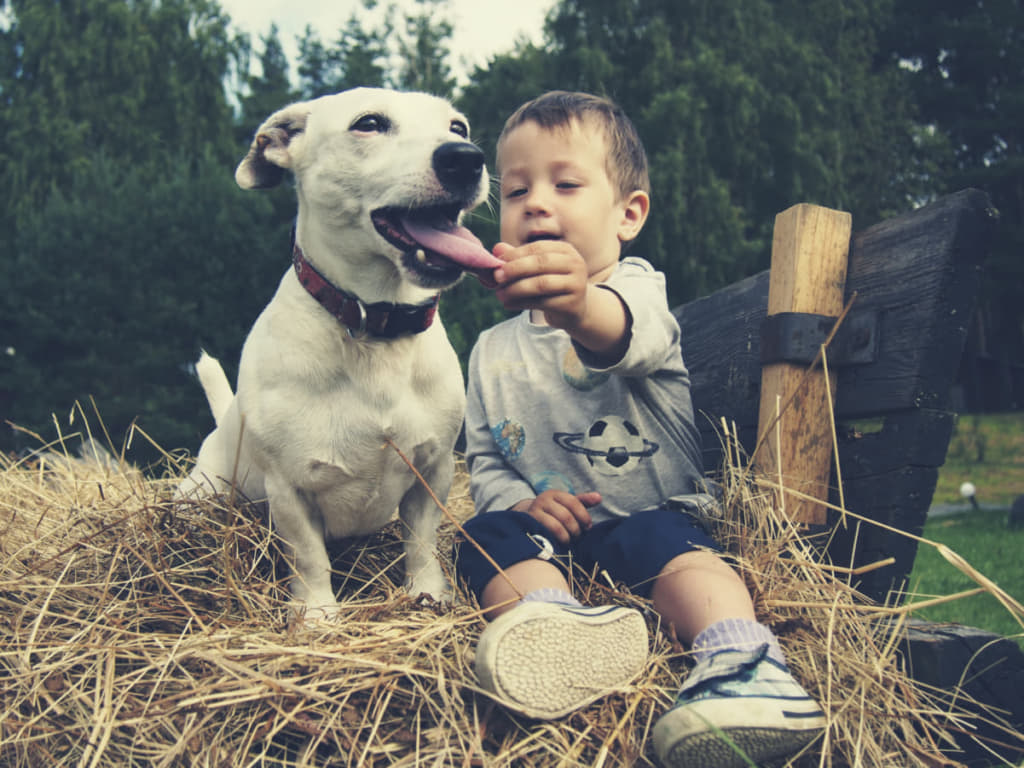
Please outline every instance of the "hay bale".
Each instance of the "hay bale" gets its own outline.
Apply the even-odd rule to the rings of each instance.
[[[472,671],[473,648],[485,621],[464,596],[452,607],[409,598],[402,589],[401,546],[395,527],[341,548],[334,560],[343,607],[336,623],[307,626],[290,620],[286,579],[277,566],[277,541],[263,521],[227,498],[176,508],[168,501],[179,470],[156,480],[116,461],[54,460],[44,457],[20,461],[0,458],[0,653],[3,717],[0,726],[0,765],[156,766],[447,765],[485,766],[654,765],[648,731],[671,701],[689,663],[685,651],[659,630],[649,603],[583,574],[576,585],[583,600],[633,605],[647,612],[654,640],[650,663],[635,683],[558,722],[539,723],[509,714],[478,689]],[[971,723],[903,673],[897,648],[904,609],[894,612],[869,603],[826,565],[774,508],[772,494],[757,490],[742,471],[726,468],[726,503],[718,530],[754,594],[760,618],[779,634],[796,676],[818,697],[829,716],[829,731],[793,765],[890,766],[952,764],[942,750]],[[455,521],[472,514],[464,471],[447,504]],[[442,552],[449,552],[456,525],[449,521],[442,532]]]

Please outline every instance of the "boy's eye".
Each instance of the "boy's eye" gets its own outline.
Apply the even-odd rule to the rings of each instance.
[[[509,199],[522,196],[526,193],[526,188],[514,188],[509,190],[505,193],[505,197]]]
[[[577,188],[581,186],[578,182],[563,181],[556,184],[557,188],[562,189],[573,189]]]

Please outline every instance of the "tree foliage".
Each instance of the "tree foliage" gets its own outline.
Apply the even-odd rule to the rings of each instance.
[[[15,21],[0,36],[0,94],[3,100],[0,129],[6,140],[0,146],[0,214],[17,217],[38,206],[103,150],[137,166],[170,149],[194,154],[211,147],[220,152],[229,150],[231,134],[223,132],[231,117],[223,84],[232,60],[226,18],[212,0],[61,0],[9,0],[8,9]]]
[[[310,98],[359,86],[391,87],[406,90],[417,90],[450,97],[455,85],[449,62],[448,44],[453,30],[445,15],[449,0],[415,0],[415,9],[400,18],[397,5],[391,4],[385,8],[381,17],[375,23],[370,15],[379,9],[376,0],[364,0],[362,11],[352,13],[331,47],[325,46],[316,32],[308,27],[299,41],[299,74],[304,98]]]
[[[461,101],[489,141],[500,129],[500,121],[525,98],[550,88],[589,90],[611,96],[633,117],[648,149],[654,190],[651,218],[636,248],[666,271],[674,301],[692,298],[766,266],[774,214],[795,201],[807,201],[851,210],[859,221],[872,222],[908,205],[918,179],[912,168],[911,126],[899,68],[873,56],[879,20],[888,18],[889,0],[822,0],[812,3],[759,0],[597,0],[563,0],[549,20],[545,50],[526,47],[476,72]]]
[[[451,96],[455,88],[448,48],[453,30],[446,0],[419,0],[403,9],[368,0],[326,39],[310,28],[298,39],[298,61],[288,62],[278,30],[271,25],[255,41],[235,31],[215,0],[6,0],[0,26],[0,283],[0,418],[48,435],[51,416],[93,396],[112,434],[120,437],[135,419],[166,448],[194,447],[211,422],[199,388],[186,371],[201,344],[232,369],[249,326],[287,268],[293,190],[246,195],[234,186],[233,172],[262,120],[287,102],[361,85],[420,89]],[[850,210],[858,229],[943,193],[973,184],[987,190],[1003,214],[985,301],[993,354],[1019,362],[1024,356],[1024,266],[1024,194],[1021,151],[1024,113],[1024,8],[1015,0],[559,0],[549,16],[540,44],[521,43],[473,71],[457,98],[490,158],[504,119],[522,102],[550,88],[581,89],[610,95],[634,118],[649,151],[654,189],[652,215],[635,250],[664,269],[674,303],[698,296],[767,266],[774,214],[804,200]],[[464,280],[441,303],[449,335],[464,360],[479,330],[504,315],[492,296],[473,280]],[[496,207],[485,207],[468,221],[486,243],[497,241]],[[26,444],[3,430],[0,449]]]
[[[93,396],[112,431],[121,436],[138,415],[144,428],[168,448],[197,445],[201,430],[213,426],[200,389],[187,373],[201,346],[220,358],[232,370],[247,330],[269,298],[288,263],[288,232],[272,219],[270,200],[239,191],[223,163],[209,156],[183,160],[157,177],[101,155],[23,220],[7,259],[5,297],[15,352],[8,381],[0,381],[15,390],[10,409],[22,426],[45,430],[52,410],[65,415],[73,403]]]
[[[259,75],[248,71],[244,77],[245,87],[239,98],[240,108],[237,120],[238,130],[236,134],[238,138],[237,144],[243,146],[250,140],[254,132],[269,115],[297,98],[297,94],[291,83],[289,72],[290,67],[282,45],[276,25],[272,25],[267,35],[261,38],[261,51],[258,56],[259,66]]]
[[[882,44],[882,52],[906,65],[919,121],[926,129],[926,135],[946,149],[937,157],[928,193],[936,195],[971,186],[986,190],[1000,214],[1000,226],[984,281],[981,321],[985,331],[981,353],[998,361],[1002,402],[1013,405],[1008,365],[1024,363],[1024,308],[1019,297],[1024,296],[1024,223],[1024,4],[1019,0],[901,0]]]

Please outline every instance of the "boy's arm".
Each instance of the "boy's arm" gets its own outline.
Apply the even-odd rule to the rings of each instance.
[[[610,362],[606,356],[595,355],[583,345],[576,345],[580,359],[588,368],[630,377],[645,377],[669,367],[681,366],[679,325],[668,307],[664,276],[643,259],[628,257],[620,263],[620,268],[600,287],[617,297],[630,316],[630,328],[618,358]]]
[[[632,317],[629,309],[618,294],[602,285],[587,285],[587,313],[581,317],[581,323],[572,329],[566,329],[575,343],[589,352],[595,361],[610,366],[621,360],[629,345],[632,327]]]

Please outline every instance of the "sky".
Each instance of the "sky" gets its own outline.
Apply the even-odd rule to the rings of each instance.
[[[448,16],[454,28],[451,40],[452,55],[449,61],[456,78],[462,83],[476,65],[485,65],[491,56],[511,50],[520,36],[539,43],[545,14],[557,0],[449,0]],[[281,41],[290,59],[293,63],[297,52],[296,38],[302,34],[307,24],[311,25],[325,44],[332,43],[355,9],[362,11],[360,0],[220,0],[220,4],[237,28],[252,35],[254,43],[268,32],[272,23],[277,23]],[[416,7],[413,0],[395,0],[400,11]]]

